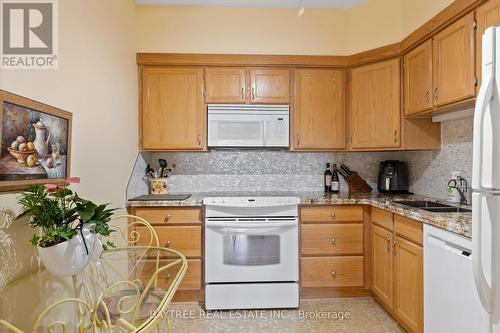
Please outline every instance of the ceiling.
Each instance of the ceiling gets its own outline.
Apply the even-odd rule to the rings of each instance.
[[[135,0],[137,4],[162,5],[211,6],[243,7],[272,7],[295,8],[300,7],[301,1],[299,0]],[[306,8],[326,8],[349,9],[367,1],[368,0],[302,0],[303,6]]]

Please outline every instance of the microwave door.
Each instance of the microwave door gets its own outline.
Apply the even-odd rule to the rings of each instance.
[[[208,123],[208,146],[213,147],[265,147],[265,134],[266,136],[265,120],[261,116],[255,115],[245,115],[213,114],[209,116]]]

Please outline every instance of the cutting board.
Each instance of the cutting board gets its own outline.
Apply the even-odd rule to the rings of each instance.
[[[143,195],[130,199],[132,201],[161,201],[178,200],[180,201],[188,199],[191,195],[192,194],[166,194],[162,195]]]

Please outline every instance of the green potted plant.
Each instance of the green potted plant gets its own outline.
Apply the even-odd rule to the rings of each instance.
[[[112,230],[108,224],[114,210],[107,208],[108,204],[99,205],[80,197],[69,188],[70,183],[78,183],[80,178],[68,178],[63,184],[32,185],[26,191],[22,192],[19,202],[25,210],[22,215],[27,216],[30,226],[35,229],[39,229],[39,233],[34,235],[29,244],[36,246],[42,262],[47,269],[55,275],[66,276],[77,274],[84,269],[93,255],[99,256],[105,246],[114,246],[108,242],[104,246],[96,235],[109,236]]]

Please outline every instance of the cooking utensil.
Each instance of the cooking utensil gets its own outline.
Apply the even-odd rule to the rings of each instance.
[[[350,176],[341,168],[339,168],[338,171],[343,177],[345,179],[346,179]]]
[[[344,164],[341,164],[340,166],[340,170],[341,168],[348,176],[352,175],[352,171]]]
[[[160,168],[159,171],[159,177],[165,177],[164,174],[164,172],[168,165],[166,160],[164,159],[160,159],[158,160]]]
[[[158,178],[158,176],[154,169],[152,168],[150,164],[147,164],[147,166],[145,172],[147,177],[150,178]]]

